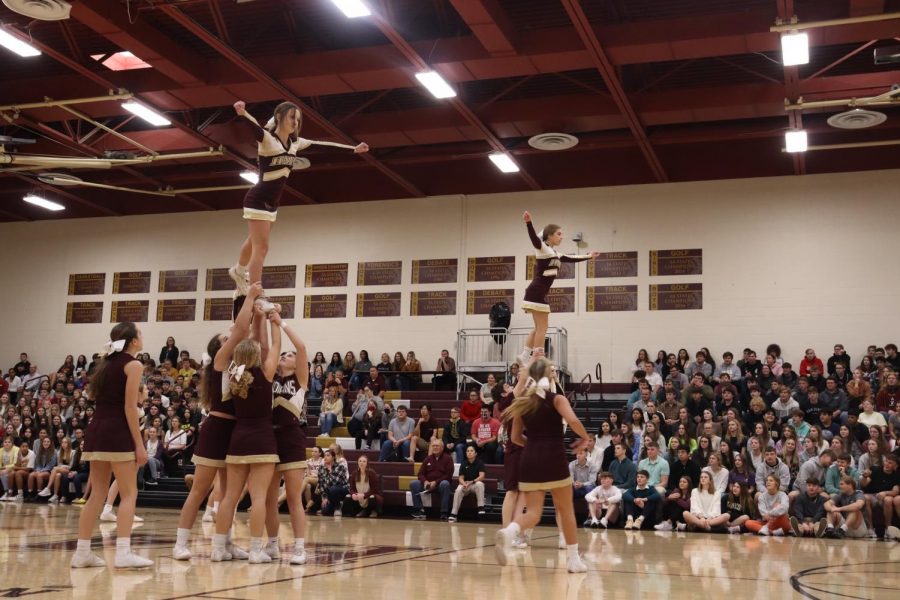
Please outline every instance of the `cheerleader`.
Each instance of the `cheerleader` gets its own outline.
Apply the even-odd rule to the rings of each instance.
[[[229,274],[234,281],[239,295],[246,295],[250,282],[261,281],[263,265],[268,249],[271,226],[275,221],[282,192],[292,171],[300,163],[296,154],[314,144],[349,149],[356,153],[363,153],[369,150],[368,145],[363,143],[353,146],[331,142],[315,141],[299,137],[303,114],[295,104],[284,101],[275,108],[274,115],[263,128],[246,110],[245,102],[239,101],[234,104],[235,111],[252,131],[258,147],[259,181],[249,190],[244,199],[244,218],[248,223],[248,236],[241,246],[238,263],[229,269]],[[268,304],[267,312],[272,308]]]
[[[231,558],[226,550],[227,536],[246,481],[254,510],[250,514],[251,545],[248,559],[250,563],[263,563],[272,561],[264,549],[266,495],[278,459],[276,438],[272,425],[272,383],[275,376],[281,349],[280,329],[272,319],[274,312],[270,316],[271,343],[264,362],[260,342],[247,338],[236,345],[231,363],[223,351],[218,353],[213,363],[216,370],[226,372],[228,390],[223,401],[233,402],[236,421],[230,439],[226,456],[227,480],[226,490],[217,517],[211,560],[216,563]]]
[[[526,211],[523,216],[535,253],[534,278],[526,290],[522,308],[533,316],[534,328],[526,338],[525,347],[517,359],[524,366],[535,347],[543,348],[548,325],[550,309],[547,297],[558,273],[561,262],[582,262],[598,256],[600,252],[594,252],[584,255],[574,255],[562,254],[557,250],[563,239],[563,233],[560,226],[551,223],[544,227],[540,238],[535,231],[530,213]]]
[[[235,423],[235,402],[223,402],[223,372],[215,370],[213,362],[220,355],[227,361],[238,344],[248,336],[255,299],[263,293],[259,283],[255,283],[248,289],[248,295],[229,335],[218,334],[209,341],[203,361],[199,401],[202,409],[208,413],[200,427],[199,437],[192,461],[195,465],[194,480],[188,497],[181,510],[173,554],[174,560],[189,560],[192,554],[189,548],[190,533],[200,507],[218,477],[220,488],[227,488],[226,457]],[[229,538],[226,542],[226,553],[237,559],[249,558],[244,550],[233,545]],[[211,512],[209,505],[206,512]]]
[[[516,399],[507,410],[512,421],[511,441],[524,446],[519,462],[518,485],[520,493],[525,493],[526,512],[517,514],[511,524],[497,532],[495,553],[498,562],[502,567],[508,563],[508,554],[514,540],[521,532],[537,525],[540,519],[546,490],[550,491],[566,543],[568,572],[585,572],[587,568],[578,553],[577,532],[573,501],[572,480],[569,474],[562,424],[563,419],[582,440],[574,445],[576,451],[588,442],[588,435],[564,395],[555,393],[555,376],[552,363],[541,356],[530,363],[528,375],[537,383],[527,389],[524,396]],[[525,429],[528,434],[527,444],[522,434]]]
[[[294,549],[289,563],[299,565],[306,563],[305,536],[307,521],[302,502],[302,488],[306,475],[306,406],[305,399],[309,377],[309,366],[307,349],[303,341],[292,328],[282,321],[280,314],[276,311],[271,315],[272,324],[281,327],[297,350],[281,354],[273,385],[274,405],[272,412],[279,462],[269,487],[266,499],[266,527],[269,537],[265,550],[271,559],[280,558],[278,531],[279,527],[278,502],[280,480],[284,479],[286,496],[294,537]]]
[[[120,503],[118,517],[115,568],[137,568],[152,566],[154,562],[131,552],[130,535],[133,524],[137,492],[137,469],[146,464],[148,459],[141,435],[136,407],[139,402],[143,365],[133,357],[143,349],[142,333],[133,322],[121,322],[112,329],[109,342],[104,346],[104,355],[90,379],[91,397],[95,398],[95,412],[86,432],[83,459],[91,462],[90,477],[92,493],[80,516],[77,547],[71,561],[72,568],[105,566],[105,562],[90,550],[92,531],[101,512],[110,486],[110,475],[114,475],[119,483]]]

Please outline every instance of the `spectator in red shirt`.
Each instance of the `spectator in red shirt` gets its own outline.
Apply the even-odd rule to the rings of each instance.
[[[497,441],[500,425],[500,421],[491,417],[489,408],[481,408],[481,417],[473,422],[471,427],[472,437],[472,443],[481,460],[487,464],[495,463],[498,445]]]
[[[460,415],[463,421],[470,423],[477,419],[481,415],[481,411],[483,404],[479,398],[479,394],[477,390],[471,390],[467,401],[463,403],[460,409]]]
[[[818,368],[819,373],[825,373],[825,368],[823,362],[816,355],[815,350],[811,348],[807,348],[805,352],[805,358],[801,361],[799,371],[800,376],[807,376],[811,366],[816,365]]]
[[[414,509],[412,515],[413,519],[422,520],[427,518],[423,507],[422,496],[426,494],[439,493],[441,497],[441,520],[447,521],[449,517],[451,490],[451,482],[454,472],[454,463],[452,458],[443,452],[443,444],[441,440],[436,439],[431,442],[431,453],[422,464],[418,473],[418,478],[410,483],[410,488]]]

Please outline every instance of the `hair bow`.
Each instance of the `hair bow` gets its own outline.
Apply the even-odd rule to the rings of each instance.
[[[124,350],[126,342],[125,339],[121,339],[114,342],[112,341],[107,341],[103,346],[101,353],[104,357]]]
[[[551,385],[550,380],[546,377],[542,377],[536,384],[537,389],[535,393],[542,398],[546,398],[547,392],[551,390]]]
[[[228,370],[230,376],[236,380],[240,380],[245,371],[246,367],[245,365],[238,365],[234,362],[232,362]]]
[[[212,361],[212,357],[207,353],[203,352],[201,356],[201,367],[206,367],[210,365]]]

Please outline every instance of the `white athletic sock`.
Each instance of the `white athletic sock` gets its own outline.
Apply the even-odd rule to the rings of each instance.
[[[113,511],[113,505],[111,504],[104,504],[103,511],[104,513]]]
[[[294,549],[295,553],[299,553],[305,549],[305,540],[302,538],[298,538],[300,539],[295,539]]]
[[[91,552],[91,540],[87,539],[88,540],[78,539],[77,542],[76,551],[81,552]]]
[[[848,530],[848,527],[846,523],[845,523],[840,526],[840,528],[845,532],[849,531]]]
[[[566,546],[567,554],[567,558],[578,558],[578,544],[571,544]]]
[[[228,534],[214,534],[212,542],[214,548],[219,548],[224,550],[228,541]]]
[[[518,536],[519,535],[521,530],[519,525],[515,522],[513,522],[505,528],[506,530],[512,532],[514,536]]]
[[[131,551],[130,543],[131,543],[130,537],[118,537],[116,541],[116,556],[119,557],[128,555]]]
[[[250,537],[250,552],[258,552],[262,551],[264,544],[264,538],[260,538]]]
[[[176,535],[176,544],[183,545],[187,545],[189,541],[190,535],[190,529],[181,528],[177,528]]]
[[[218,512],[220,503],[217,501],[215,502],[213,502],[212,509],[214,512]]]
[[[279,539],[277,536],[271,537],[271,535],[268,539],[268,543],[278,545],[279,543]]]

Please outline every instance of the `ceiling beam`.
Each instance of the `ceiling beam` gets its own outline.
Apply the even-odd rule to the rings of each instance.
[[[767,31],[774,19],[771,14],[736,14],[642,22],[595,28],[612,63],[617,66],[761,53],[775,53],[780,50],[779,35]],[[491,57],[474,36],[412,42],[411,46],[438,71],[452,74],[457,82],[524,76],[593,68],[593,63],[585,48],[569,27],[522,33],[516,57]],[[305,96],[322,96],[365,91],[410,88],[418,84],[395,66],[405,59],[392,44],[362,48],[300,54],[254,56],[253,64],[289,89],[302,90]],[[157,107],[174,110],[202,106],[229,106],[254,78],[236,68],[226,58],[204,60],[207,85],[181,89],[173,88],[171,79],[151,69],[115,72],[117,85],[137,94],[166,92],[152,97]],[[889,39],[897,36],[896,23],[887,21],[822,29],[811,32],[811,45],[818,46],[863,43],[873,39]],[[91,96],[97,91],[80,78],[60,76],[40,81],[44,94],[53,97]],[[18,78],[3,94],[11,103],[33,99],[33,91]],[[104,80],[98,73],[90,81]]]
[[[630,96],[631,102],[647,127],[705,123],[717,124],[727,120],[748,121],[770,117],[784,117],[785,88],[782,82],[770,83],[761,80],[757,83],[736,84],[688,89],[665,89]],[[547,115],[551,115],[556,126],[575,135],[626,128],[626,124],[616,105],[609,97],[590,93],[577,93],[550,97],[498,100],[479,112],[479,117],[502,140],[527,137],[546,131]],[[459,114],[438,104],[429,108],[359,113],[343,121],[349,129],[380,148],[400,148],[408,146],[457,143],[483,139],[478,131]],[[800,83],[801,95],[808,100],[871,96],[883,93],[897,78],[892,71],[835,77],[821,77]],[[240,130],[228,124],[213,124],[205,131],[214,138],[234,147],[244,142]],[[191,138],[171,136],[167,140],[171,145],[158,149],[173,151],[191,147]],[[144,144],[152,144],[153,132],[130,132],[129,136]],[[100,148],[119,149],[110,138]],[[348,157],[329,153],[341,161]]]
[[[514,25],[505,13],[497,0],[449,0],[452,6],[477,38],[486,51],[493,57],[507,57],[517,55],[516,42],[518,33]]]
[[[4,28],[12,34],[31,44],[58,62],[66,66],[82,77],[86,78],[109,91],[120,90],[120,86],[96,72],[81,64],[50,46],[31,36],[26,36],[16,29],[8,26]],[[232,160],[246,169],[257,170],[257,165],[222,144],[187,126],[176,119],[172,119],[172,126],[207,148],[221,148],[224,156]],[[306,204],[315,204],[315,200],[286,184],[284,192]],[[206,210],[214,210],[214,207],[183,194],[176,197],[187,198],[193,205]],[[136,99],[157,111],[155,103],[135,94]],[[94,148],[89,148],[90,152],[95,152]],[[165,186],[156,182],[161,188]],[[149,178],[145,178],[149,181],[154,182]]]
[[[591,57],[595,67],[603,79],[606,86],[636,141],[655,178],[659,182],[668,182],[668,176],[660,160],[647,137],[644,125],[628,98],[612,64],[597,37],[591,24],[581,6],[580,0],[561,0],[563,5],[571,20],[573,25]]]
[[[203,85],[206,67],[194,52],[157,30],[145,20],[139,19],[132,23],[119,0],[81,0],[72,4],[71,16],[78,21],[114,43],[124,50],[128,50],[183,87],[194,87]]]
[[[324,117],[315,111],[290,89],[269,75],[261,69],[173,5],[162,4],[157,8],[233,63],[234,66],[250,75],[259,82],[271,88],[284,98],[298,105],[304,113],[304,119],[314,123],[328,134],[343,143],[355,145],[356,143],[350,136],[335,126]],[[364,153],[359,156],[411,195],[421,197],[425,194],[413,184],[375,158],[371,153]]]
[[[383,15],[373,12],[372,19],[381,32],[388,38],[414,68],[416,72],[430,71],[431,67],[392,25]],[[508,154],[508,148],[482,120],[462,100],[458,95],[438,102],[448,104],[471,126],[475,128],[495,152]],[[518,174],[533,191],[542,189],[540,185],[521,165],[517,165],[519,169]],[[413,76],[412,71],[409,76]]]

